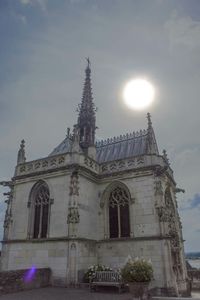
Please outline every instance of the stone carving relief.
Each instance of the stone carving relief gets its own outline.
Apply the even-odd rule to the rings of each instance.
[[[84,159],[84,164],[90,168],[96,171],[98,170],[98,165],[94,160],[87,156],[85,156]]]
[[[62,166],[65,162],[65,156],[58,156],[60,157],[52,158],[46,158],[43,160],[37,160],[33,162],[29,163],[21,164],[19,167],[18,171],[20,174],[25,173],[30,173],[36,171],[40,171],[47,170],[53,168]]]
[[[163,193],[163,189],[161,180],[156,180],[155,183],[154,189],[155,191],[155,195],[161,195],[162,197]]]
[[[10,225],[11,225],[13,221],[12,216],[12,211],[13,193],[14,187],[12,182],[0,182],[0,184],[4,186],[8,186],[10,189],[10,191],[3,194],[5,196],[7,196],[7,200],[6,198],[5,202],[7,205],[5,216],[4,223],[3,228],[4,226],[4,232],[3,239],[6,240],[8,239]]]
[[[79,182],[78,178],[79,180],[78,172],[76,171],[74,171],[71,176],[70,187],[69,186],[70,191],[69,193],[70,197],[71,195],[75,195],[79,196]]]
[[[79,223],[80,219],[80,214],[79,216],[78,208],[76,207],[70,207],[68,211],[67,223],[70,224],[74,224]]]
[[[181,264],[180,262],[181,260],[181,243],[180,224],[179,217],[177,217],[176,209],[177,209],[175,204],[173,202],[169,186],[167,186],[167,187],[164,194],[164,201],[161,205],[156,207],[158,216],[159,217],[159,221],[165,223],[165,234],[169,236],[170,237],[170,241],[171,249],[173,260],[173,269],[174,273],[177,278],[179,277],[182,271],[180,268]],[[161,194],[164,192],[161,188],[161,183],[158,181],[156,181],[155,188],[155,194]]]
[[[101,169],[102,173],[110,172],[121,171],[141,166],[145,164],[145,160],[144,157],[138,157],[134,159],[130,159],[124,160],[116,161],[108,163],[105,163],[101,165]]]

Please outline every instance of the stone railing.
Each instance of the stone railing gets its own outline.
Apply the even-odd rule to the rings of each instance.
[[[55,169],[66,165],[70,163],[70,155],[68,154],[64,154],[66,155],[60,155],[48,157],[41,159],[32,161],[17,165],[16,168],[15,176],[20,176],[38,172]]]
[[[42,287],[49,286],[51,282],[51,271],[49,268],[45,268],[37,269],[31,268],[29,271],[28,269],[18,270],[4,271],[0,272],[0,295],[2,294],[14,292],[31,289]]]
[[[16,166],[15,176],[20,176],[42,172],[46,171],[59,169],[61,167],[77,164],[83,166],[97,174],[107,174],[126,170],[130,169],[134,169],[146,167],[151,166],[159,166],[162,168],[166,168],[169,175],[173,177],[173,173],[170,167],[167,165],[162,156],[152,155],[146,155],[130,158],[103,163],[99,165],[95,160],[81,153],[77,157],[77,154],[69,154],[57,155],[41,159],[20,164]]]
[[[168,167],[166,165],[165,161],[164,161],[162,156],[152,155],[146,155],[142,156],[139,156],[122,160],[113,161],[105,163],[100,164],[100,173],[104,174],[108,173],[112,173],[126,170],[130,169],[147,167],[150,166],[159,166],[162,168],[166,167],[170,175],[173,176],[172,170]]]
[[[195,290],[200,290],[200,269],[191,269],[186,272],[188,272],[188,276],[191,278],[192,282],[192,289]]]
[[[36,160],[17,165],[16,167],[15,176],[21,176],[35,173],[58,169],[61,167],[77,164],[85,167],[96,173],[100,172],[99,171],[99,165],[96,161],[91,158],[86,156],[82,153],[77,156],[76,152],[75,154],[69,154],[57,155]]]
[[[87,168],[96,173],[99,173],[99,168],[100,170],[99,164],[93,159],[87,156],[81,155],[80,158],[80,165],[82,165]]]

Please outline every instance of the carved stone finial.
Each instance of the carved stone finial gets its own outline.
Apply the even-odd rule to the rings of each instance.
[[[87,57],[86,59],[88,66],[87,64],[87,68],[90,68],[91,63],[89,57]]]
[[[67,131],[67,135],[65,136],[69,138],[70,136],[70,128],[68,126]]]
[[[151,116],[149,112],[147,113],[148,127],[148,128],[152,127],[152,125]]]
[[[24,138],[21,142],[19,152],[18,150],[17,164],[24,163],[26,161],[25,152],[25,143]]]
[[[80,152],[80,144],[79,146],[80,140],[80,130],[77,124],[75,125],[74,126],[73,130],[73,134],[72,138],[73,137],[72,152]]]
[[[164,148],[163,153],[163,157],[165,161],[168,165],[170,165],[169,161],[166,150]]]

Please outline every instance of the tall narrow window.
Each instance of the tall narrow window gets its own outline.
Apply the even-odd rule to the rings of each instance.
[[[120,187],[117,187],[111,191],[109,198],[109,220],[110,238],[130,237],[130,230],[129,209],[129,198],[128,194],[126,190]]]
[[[49,214],[50,200],[49,190],[47,185],[45,185],[47,184],[43,182],[41,183],[35,187],[36,189],[34,192],[33,203],[34,215],[33,234],[33,238],[45,238],[47,237],[48,225]]]

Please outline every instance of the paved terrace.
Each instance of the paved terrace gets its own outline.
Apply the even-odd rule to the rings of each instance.
[[[118,294],[117,289],[116,292],[112,289],[107,289],[103,291],[97,292],[91,292],[87,289],[81,289],[59,288],[55,288],[50,287],[46,288],[43,288],[20,292],[1,296],[1,300],[132,300],[132,296],[128,293]],[[166,300],[190,299],[192,298],[179,298],[155,297],[155,300],[161,299]],[[193,293],[193,298],[200,300],[200,293]]]

